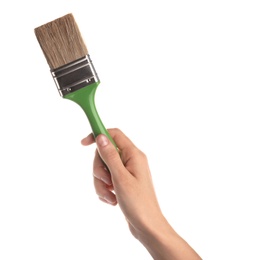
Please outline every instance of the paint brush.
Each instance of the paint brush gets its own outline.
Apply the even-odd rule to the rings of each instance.
[[[114,141],[104,126],[100,118],[95,105],[95,93],[100,81],[96,72],[85,44],[73,15],[70,13],[36,28],[35,29],[35,34],[46,59],[59,92],[62,97],[75,102],[83,109],[87,117],[95,137],[101,134],[105,134],[118,150],[118,149]]]

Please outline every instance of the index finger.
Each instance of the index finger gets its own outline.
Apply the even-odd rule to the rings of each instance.
[[[109,133],[117,145],[117,146],[122,152],[124,149],[131,148],[136,148],[136,147],[133,143],[120,129],[116,128],[111,128],[113,129],[108,129]]]

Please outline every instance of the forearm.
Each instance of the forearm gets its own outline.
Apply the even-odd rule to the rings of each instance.
[[[201,258],[191,247],[185,240],[178,235],[170,225],[164,217],[155,225],[150,226],[146,223],[145,229],[138,234],[138,238],[140,242],[144,245],[151,255],[155,260],[201,260]]]

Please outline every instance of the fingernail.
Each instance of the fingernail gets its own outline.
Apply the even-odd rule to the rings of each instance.
[[[113,198],[107,195],[106,194],[103,198],[104,200],[111,204],[115,204],[116,202],[115,198]]]
[[[110,186],[111,184],[112,186],[112,182],[110,178],[109,180],[107,177],[102,177],[101,180],[106,184]]]
[[[104,135],[102,134],[98,136],[97,139],[97,144],[102,147],[106,147],[104,146],[108,145],[109,141],[107,137]]]

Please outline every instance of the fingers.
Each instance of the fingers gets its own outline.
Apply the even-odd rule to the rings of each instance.
[[[116,128],[112,129],[108,129],[109,134],[110,134],[117,145],[117,146],[121,151],[128,148],[132,149],[136,147],[128,137],[120,130]],[[90,133],[89,135],[81,140],[81,144],[85,146],[91,145],[91,144],[95,143],[95,141],[93,133]]]
[[[109,129],[108,131],[114,140],[117,145],[117,146],[121,152],[122,165],[123,166],[116,170],[118,170],[118,171],[125,167],[127,174],[128,172],[131,177],[131,175],[137,178],[144,177],[145,173],[151,174],[148,165],[148,161],[146,155],[140,150],[134,144],[121,130],[117,129]],[[116,168],[116,163],[118,163],[110,158],[109,161],[113,163],[113,167]],[[122,177],[119,174],[119,178]],[[116,157],[115,155],[115,158],[120,159]],[[113,154],[117,154],[115,153],[113,152]],[[112,167],[111,170],[112,172]]]
[[[95,143],[94,135],[92,133],[90,134],[86,137],[81,140],[81,144],[85,146],[87,146],[91,144]]]
[[[97,136],[96,141],[98,151],[100,155],[100,156],[107,166],[113,177],[116,175],[120,175],[121,172],[125,169],[122,161],[119,154],[114,146],[106,136],[102,134],[101,134]]]
[[[98,195],[99,199],[109,204],[113,205],[117,205],[117,200],[115,195],[111,190],[112,188],[107,186],[105,183],[100,180],[99,180],[96,178],[94,178],[94,187],[95,185],[96,194]]]
[[[111,142],[110,142],[108,147],[108,140],[106,140],[106,144],[104,145],[102,140],[102,144],[97,143],[99,152],[101,157],[106,164],[109,170],[113,171],[113,175],[114,174],[124,168],[124,165],[129,171],[130,167],[129,165],[133,165],[133,168],[138,167],[142,167],[142,164],[145,165],[146,157],[132,142],[121,130],[114,128],[116,129],[108,129],[109,133],[112,137],[120,151],[119,156]],[[93,134],[90,134],[82,140],[81,143],[86,146],[94,143],[95,141]],[[141,171],[132,171],[131,174],[134,175],[134,172],[143,172]],[[100,134],[97,138],[101,139]],[[121,155],[121,160],[119,159]]]
[[[107,185],[111,186],[112,184],[111,176],[106,168],[99,155],[97,149],[96,151],[93,166],[93,174],[95,178],[102,181]]]
[[[115,128],[113,129],[108,129],[109,134],[111,135],[117,146],[121,151],[126,148],[130,147],[131,148],[135,148],[135,146],[132,142],[120,129]]]
[[[121,155],[117,152],[116,148],[106,136],[102,134],[98,135],[95,140],[93,134],[90,134],[80,142],[85,146],[90,145],[96,142],[97,146],[97,150],[95,155],[93,169],[95,190],[101,200],[116,206],[117,200],[115,193],[113,193],[113,187],[115,187],[116,194],[118,195],[120,191],[126,184],[131,182],[134,178],[138,179],[142,177],[147,179],[150,174],[146,157],[131,141],[131,140],[118,129],[108,129],[109,132],[120,151]]]
[[[96,192],[97,196],[98,194],[99,199],[112,205],[117,205],[117,200],[115,194],[111,191],[112,189],[112,187],[108,186],[103,182],[102,181],[97,179],[98,178],[94,178],[94,184]]]
[[[117,204],[117,200],[115,194],[111,191],[113,190],[113,186],[111,178],[111,176],[105,165],[99,155],[98,151],[96,150],[93,167],[94,182],[94,186],[97,194],[100,200],[107,203],[112,205],[116,205]],[[95,143],[93,132],[86,137],[81,140],[81,144],[85,146],[91,145],[91,144]]]
[[[112,191],[113,189],[111,177],[105,166],[102,161],[97,151],[96,150],[96,155],[95,155],[93,167],[94,177],[94,184],[96,192],[99,197],[99,199],[103,201],[112,205],[116,205],[117,203],[116,197],[114,193]]]

